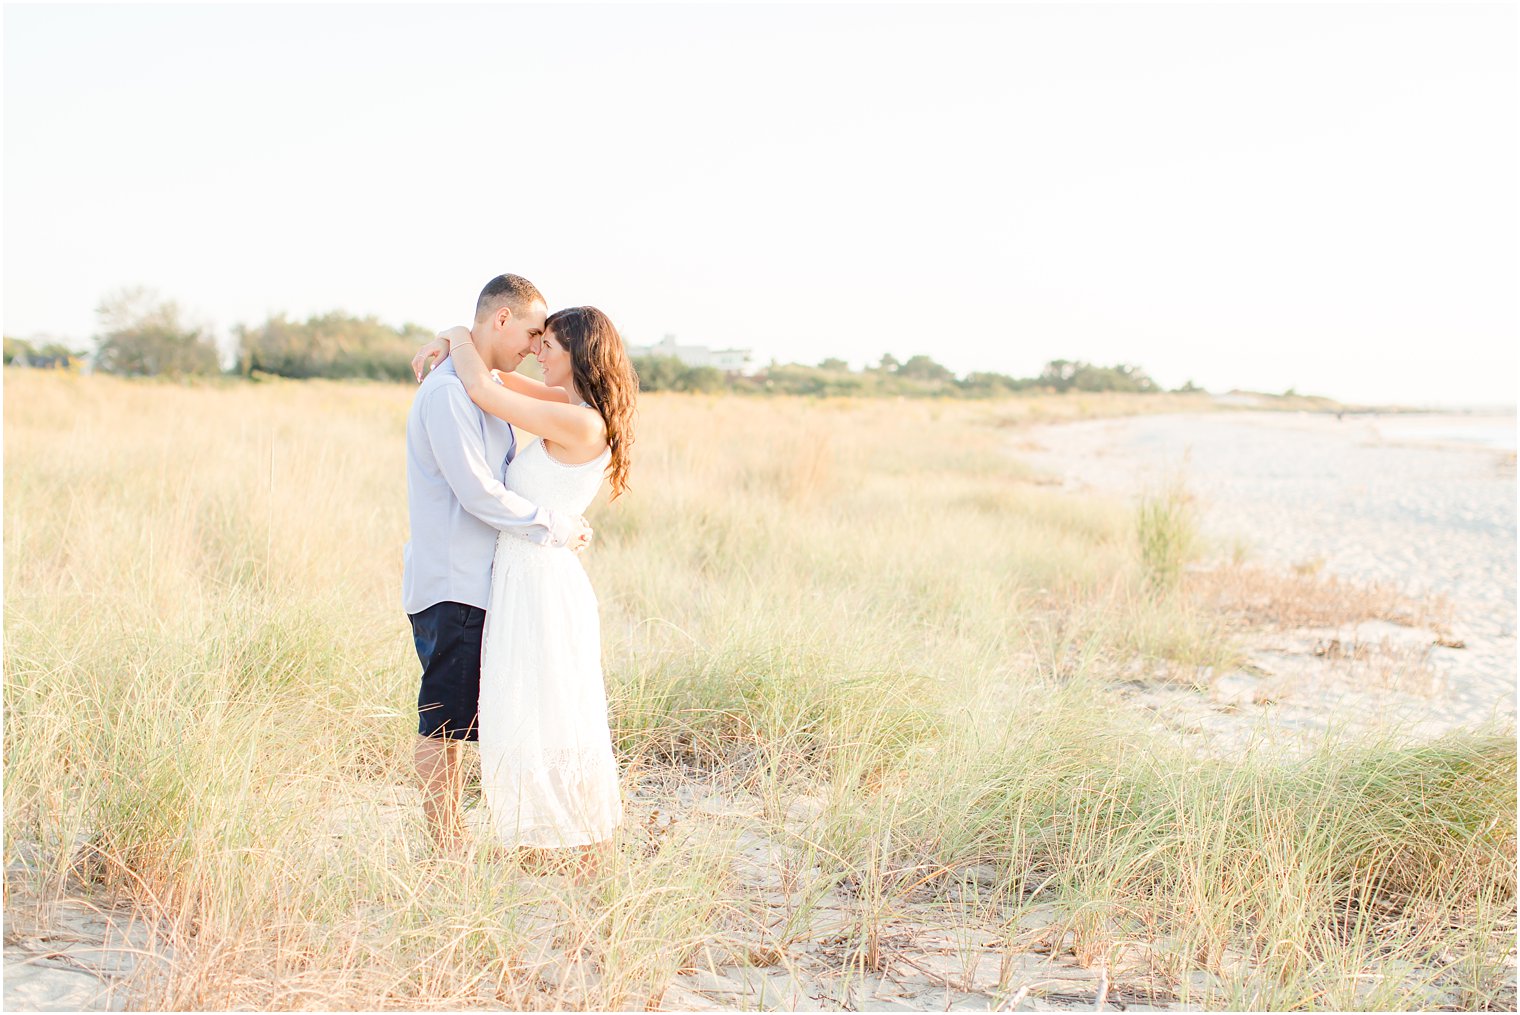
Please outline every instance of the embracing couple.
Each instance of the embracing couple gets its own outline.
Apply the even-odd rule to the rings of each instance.
[[[492,278],[479,295],[472,328],[453,327],[418,352],[412,366],[420,382],[406,425],[410,539],[404,554],[403,600],[422,667],[416,759],[429,831],[443,851],[462,852],[470,844],[462,813],[463,741],[479,742],[481,789],[492,839],[499,849],[541,851],[577,846],[592,863],[623,817],[608,721],[596,599],[577,555],[592,538],[582,514],[607,478],[614,498],[626,488],[638,381],[619,335],[606,316],[591,306],[548,312],[540,290],[519,275]],[[536,355],[545,379],[541,383],[514,372],[528,354]],[[514,424],[539,437],[519,446]]]

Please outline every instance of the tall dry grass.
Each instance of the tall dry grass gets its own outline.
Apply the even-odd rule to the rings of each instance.
[[[1007,453],[1009,421],[1133,409],[1131,400],[1093,396],[990,404],[645,397],[629,494],[589,511],[598,539],[585,561],[600,599],[613,725],[629,799],[675,801],[695,784],[763,801],[763,828],[688,817],[674,824],[635,808],[609,870],[585,888],[526,875],[483,858],[452,867],[429,858],[410,768],[417,669],[398,595],[405,516],[403,438],[407,388],[322,382],[185,386],[34,374],[7,377],[5,393],[5,860],[38,856],[37,885],[58,892],[82,875],[130,895],[162,918],[167,974],[143,985],[147,1004],[178,1007],[339,1008],[623,1008],[657,1004],[674,972],[733,956],[786,964],[828,898],[849,900],[842,961],[861,971],[883,964],[887,924],[909,905],[956,896],[1012,950],[1041,944],[1105,963],[1144,940],[1165,982],[1186,999],[1199,969],[1226,985],[1208,1003],[1244,1007],[1408,1007],[1438,978],[1475,1007],[1498,996],[1514,901],[1514,732],[1486,729],[1413,748],[1393,739],[1326,746],[1289,764],[1260,752],[1205,763],[1129,720],[1106,684],[1137,656],[1200,668],[1231,659],[1230,620],[1185,588],[1160,596],[1128,506],[1067,497],[1035,483]],[[779,930],[745,864],[757,834],[782,855],[790,909]],[[1057,906],[1056,929],[1021,931],[1030,906]]]

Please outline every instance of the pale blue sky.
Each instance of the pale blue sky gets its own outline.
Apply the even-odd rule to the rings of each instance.
[[[91,336],[98,298],[122,284],[153,285],[226,333],[232,324],[337,308],[440,327],[467,318],[480,284],[500,270],[527,274],[555,304],[596,303],[637,343],[674,333],[684,342],[753,347],[762,362],[927,353],[955,369],[1033,374],[1052,357],[1140,363],[1164,384],[1310,391],[1355,400],[1514,403],[1520,326],[1520,102],[1514,5],[1065,5],[956,7],[672,6],[10,6],[5,7],[4,333]]]

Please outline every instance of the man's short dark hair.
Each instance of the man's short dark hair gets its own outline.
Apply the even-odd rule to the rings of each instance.
[[[475,314],[477,320],[493,312],[503,305],[509,305],[515,313],[525,312],[535,301],[547,303],[535,285],[521,276],[513,274],[501,274],[490,280],[482,290],[478,298]]]

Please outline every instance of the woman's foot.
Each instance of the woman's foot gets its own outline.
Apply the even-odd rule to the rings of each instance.
[[[429,848],[419,859],[421,865],[431,870],[455,865],[469,861],[470,856],[469,842],[462,837],[440,839],[430,837]]]
[[[486,859],[493,863],[510,863],[516,859],[514,851],[506,847],[492,844],[483,848],[483,853]]]
[[[573,878],[576,884],[584,886],[597,879],[605,869],[612,852],[610,840],[580,847],[578,855],[575,860]]]
[[[555,855],[555,851],[543,848],[533,847],[520,847],[517,852],[517,860],[525,870],[540,874],[549,874],[560,873],[564,863],[561,858]]]

